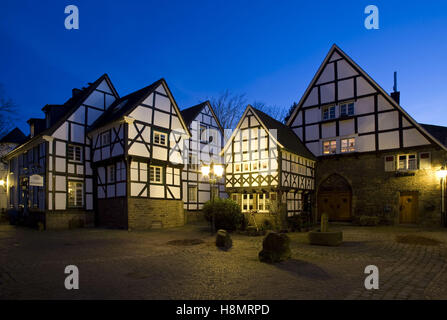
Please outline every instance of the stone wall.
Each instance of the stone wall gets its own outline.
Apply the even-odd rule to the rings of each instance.
[[[185,224],[185,217],[182,200],[161,200],[142,198],[138,198],[128,197],[128,229],[138,229],[165,228],[181,226]]]
[[[54,230],[69,229],[83,227],[90,227],[94,226],[94,211],[82,211],[74,210],[72,211],[68,210],[61,212],[45,212],[45,226],[46,230]]]
[[[348,181],[352,189],[352,215],[354,220],[361,215],[371,215],[380,217],[382,223],[394,224],[399,223],[399,201],[401,192],[418,191],[418,223],[426,225],[439,225],[441,221],[441,190],[440,180],[436,175],[436,171],[447,161],[446,152],[432,147],[430,148],[418,148],[406,150],[405,153],[417,153],[425,151],[431,151],[432,169],[421,169],[416,171],[413,176],[400,176],[393,172],[385,172],[384,165],[384,156],[389,155],[396,155],[396,152],[381,153],[355,154],[351,156],[333,156],[319,159],[316,172],[316,180],[317,194],[319,185],[332,174],[339,174]]]
[[[118,197],[120,198],[102,199],[97,199],[97,222],[98,226],[102,227],[119,228],[128,229],[127,201],[127,197]]]
[[[185,210],[185,223],[206,222],[204,221],[206,221],[202,210],[194,210],[196,211]]]

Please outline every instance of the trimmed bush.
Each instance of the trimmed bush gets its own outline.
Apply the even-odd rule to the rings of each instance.
[[[232,246],[232,240],[229,233],[225,230],[221,230],[218,230],[216,237],[216,246],[222,249],[227,250],[231,248]]]
[[[240,206],[235,202],[229,199],[222,199],[218,198],[213,201],[207,201],[204,205],[203,210],[204,216],[207,221],[211,223],[212,219],[213,211],[215,215],[215,223],[216,229],[223,229],[229,231],[233,231],[239,229],[245,229],[247,222],[244,215],[242,214]]]

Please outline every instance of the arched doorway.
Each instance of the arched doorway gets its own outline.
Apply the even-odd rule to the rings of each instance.
[[[351,215],[352,193],[351,188],[347,180],[338,174],[333,174],[320,184],[318,191],[318,217],[320,218],[322,213],[327,213],[329,216],[329,220],[334,221],[346,221],[351,220]]]

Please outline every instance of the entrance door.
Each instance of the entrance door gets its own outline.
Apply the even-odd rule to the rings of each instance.
[[[412,224],[417,223],[418,201],[418,192],[408,192],[406,193],[401,193],[400,198],[399,204],[400,218],[400,223],[407,224],[405,223]]]
[[[330,193],[321,193],[318,198],[319,200],[318,204],[319,212],[319,216],[324,213],[328,214],[329,220],[334,221],[346,221],[351,219],[351,194],[346,192],[332,192]]]
[[[323,213],[328,214],[329,220],[332,221],[347,221],[351,219],[351,212],[352,194],[350,185],[343,177],[337,174],[333,174],[320,184],[318,191],[318,213],[319,219]]]

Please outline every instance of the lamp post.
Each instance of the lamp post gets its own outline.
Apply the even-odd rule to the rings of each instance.
[[[443,226],[447,226],[447,219],[445,205],[445,182],[447,174],[447,169],[446,171],[444,167],[440,167],[442,168],[436,172],[437,177],[440,178],[441,188],[441,218]]]
[[[217,179],[222,177],[223,175],[223,170],[224,170],[222,165],[210,163],[212,164],[209,166],[204,164],[201,168],[202,175],[205,177],[209,177],[209,181],[211,185],[211,202],[214,203],[214,187],[217,181]],[[215,232],[215,215],[214,208],[213,206],[212,215],[212,234],[216,233]]]

